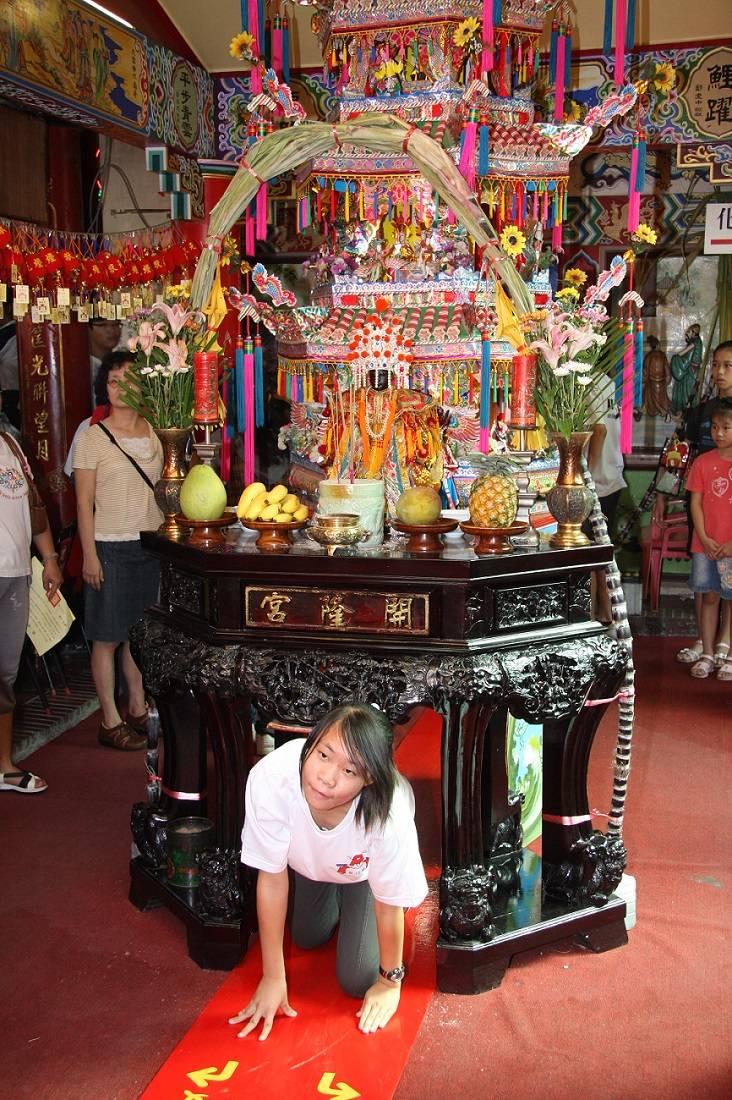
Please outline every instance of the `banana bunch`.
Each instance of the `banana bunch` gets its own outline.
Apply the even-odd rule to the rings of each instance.
[[[268,491],[264,483],[254,482],[245,487],[237,506],[237,515],[239,520],[284,523],[308,519],[308,509],[295,494],[289,493],[285,485],[279,484]]]

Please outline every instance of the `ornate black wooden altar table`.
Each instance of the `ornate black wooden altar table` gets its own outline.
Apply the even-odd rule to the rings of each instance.
[[[231,533],[225,546],[205,551],[145,533],[143,544],[162,559],[161,600],[133,630],[133,643],[149,690],[158,705],[164,738],[162,794],[158,805],[137,804],[132,827],[141,854],[131,864],[131,900],[141,908],[164,903],[180,915],[188,927],[190,955],[202,966],[232,967],[246,948],[250,928],[247,899],[240,905],[236,855],[219,854],[203,861],[201,889],[188,894],[166,883],[164,864],[165,819],[194,814],[213,816],[219,847],[238,851],[243,818],[245,780],[252,761],[252,703],[265,719],[307,727],[335,705],[351,698],[378,704],[395,721],[403,720],[415,704],[428,704],[444,716],[442,755],[442,863],[437,971],[440,990],[474,994],[497,985],[514,953],[572,936],[596,951],[626,943],[624,902],[612,894],[621,879],[625,855],[620,842],[592,829],[585,782],[593,737],[606,705],[586,706],[587,700],[612,698],[621,684],[626,654],[590,614],[590,575],[609,561],[610,547],[526,552],[481,559],[466,547],[447,548],[440,554],[348,551],[333,557],[303,541],[284,554],[260,554],[243,534]],[[505,743],[507,713],[543,725],[543,857],[522,847],[519,798],[507,785]]]

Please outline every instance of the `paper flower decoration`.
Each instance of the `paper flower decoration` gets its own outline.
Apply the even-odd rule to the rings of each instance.
[[[578,268],[572,268],[565,270],[564,281],[572,287],[582,287],[587,281],[587,274]]]
[[[631,235],[631,239],[636,242],[652,246],[657,243],[657,233],[645,223],[639,223],[636,229]]]
[[[456,46],[463,48],[477,35],[480,25],[479,20],[473,16],[462,21],[455,30],[453,34],[453,41]]]
[[[673,65],[669,62],[663,62],[656,66],[652,79],[653,84],[655,89],[665,95],[668,95],[674,88],[676,81],[676,74]]]
[[[524,250],[526,243],[526,238],[523,232],[515,225],[510,225],[503,229],[500,236],[500,244],[502,249],[509,257],[514,258],[520,255]]]
[[[253,57],[252,49],[254,42],[254,36],[247,32],[241,32],[232,38],[229,45],[229,52],[231,57],[238,60],[251,60]]]

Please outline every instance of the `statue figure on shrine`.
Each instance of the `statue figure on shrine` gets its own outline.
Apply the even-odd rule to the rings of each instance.
[[[380,389],[373,385],[341,390],[336,385],[331,391],[322,416],[317,454],[311,456],[326,468],[328,478],[344,480],[351,478],[384,478],[386,501],[392,512],[402,491],[409,486],[428,485],[439,488],[444,474],[443,425],[439,407],[429,395],[419,391],[394,387]]]
[[[671,399],[672,412],[676,415],[682,412],[692,400],[694,396],[703,355],[703,346],[700,334],[700,324],[692,324],[685,333],[686,346],[683,352],[675,354],[671,357],[670,368],[673,384]]]
[[[670,366],[666,355],[659,347],[659,339],[654,335],[649,335],[647,342],[650,347],[643,360],[643,378],[644,412],[649,416],[668,416],[671,408],[668,392],[671,376]]]

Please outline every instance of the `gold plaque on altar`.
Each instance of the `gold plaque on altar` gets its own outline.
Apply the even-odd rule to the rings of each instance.
[[[246,586],[244,594],[244,621],[247,628],[303,630],[348,633],[370,633],[425,636],[429,634],[429,593],[382,592],[290,587],[286,586]]]

